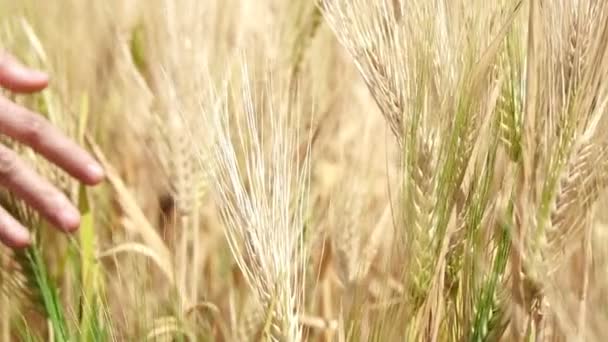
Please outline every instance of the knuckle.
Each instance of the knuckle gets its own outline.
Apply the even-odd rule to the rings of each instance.
[[[21,130],[22,138],[25,142],[31,146],[37,146],[41,144],[45,129],[46,123],[45,119],[38,115],[32,114],[28,114],[23,116],[23,121]]]
[[[13,176],[18,165],[18,158],[16,154],[10,150],[6,148],[0,148],[0,177],[5,178]]]
[[[59,191],[49,185],[44,190],[39,192],[36,199],[37,205],[36,205],[42,214],[48,218],[53,219],[57,217],[62,211],[65,200],[63,194],[59,193]]]

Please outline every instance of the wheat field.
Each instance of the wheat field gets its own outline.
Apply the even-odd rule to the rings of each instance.
[[[52,76],[49,89],[35,95],[4,95],[40,113],[95,155],[105,168],[106,181],[98,187],[85,187],[13,140],[1,139],[67,194],[83,214],[79,231],[70,235],[59,232],[9,192],[1,189],[0,204],[31,230],[35,242],[25,250],[0,247],[0,342],[21,341],[532,341],[604,341],[608,335],[608,216],[605,212],[608,174],[608,3],[602,0],[166,0],[0,0],[0,48]]]

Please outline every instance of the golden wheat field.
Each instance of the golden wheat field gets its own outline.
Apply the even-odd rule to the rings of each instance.
[[[34,244],[22,250],[0,246],[0,342],[19,341],[336,341],[603,341],[608,339],[608,206],[608,1],[601,0],[71,0],[0,0],[0,46],[27,65],[50,73],[50,88],[32,95],[2,94],[41,114],[93,154],[104,166],[107,179],[97,187],[85,187],[31,150],[3,136],[2,141],[63,190],[82,213],[80,229],[73,234],[62,233],[8,191],[1,189],[0,205],[31,230]]]

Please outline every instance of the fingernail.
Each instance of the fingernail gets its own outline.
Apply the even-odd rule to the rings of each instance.
[[[60,215],[60,221],[63,228],[70,232],[74,231],[78,229],[80,224],[80,213],[74,208],[70,206],[68,207],[64,207]]]
[[[14,235],[15,233],[15,239],[17,243],[16,247],[21,248],[28,247],[31,243],[31,238],[28,230],[20,227],[20,228],[15,230]]]
[[[45,81],[47,80],[48,76],[47,74],[40,71],[27,68],[19,63],[15,63],[14,70],[16,74],[23,78]]]
[[[29,70],[29,76],[34,79],[43,80],[48,81],[48,76],[46,73],[36,70]]]
[[[93,182],[97,182],[101,181],[104,177],[105,175],[104,171],[100,165],[96,163],[92,163],[94,164],[90,164],[87,168],[87,171],[89,175]]]

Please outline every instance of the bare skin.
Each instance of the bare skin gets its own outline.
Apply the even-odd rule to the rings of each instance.
[[[96,185],[104,179],[103,169],[92,156],[67,137],[42,116],[18,105],[0,95],[0,133],[10,137],[29,147],[63,169],[73,177],[88,185]],[[76,208],[62,192],[38,174],[14,152],[0,143],[0,186],[4,187],[23,200],[32,208],[39,212],[47,221],[66,232],[74,232],[80,225],[80,214]],[[0,53],[0,87],[16,93],[31,93],[43,90],[48,84],[48,75],[24,67],[10,55]],[[0,241],[11,248],[22,248],[28,246],[31,242],[29,231],[3,208],[0,206]]]

